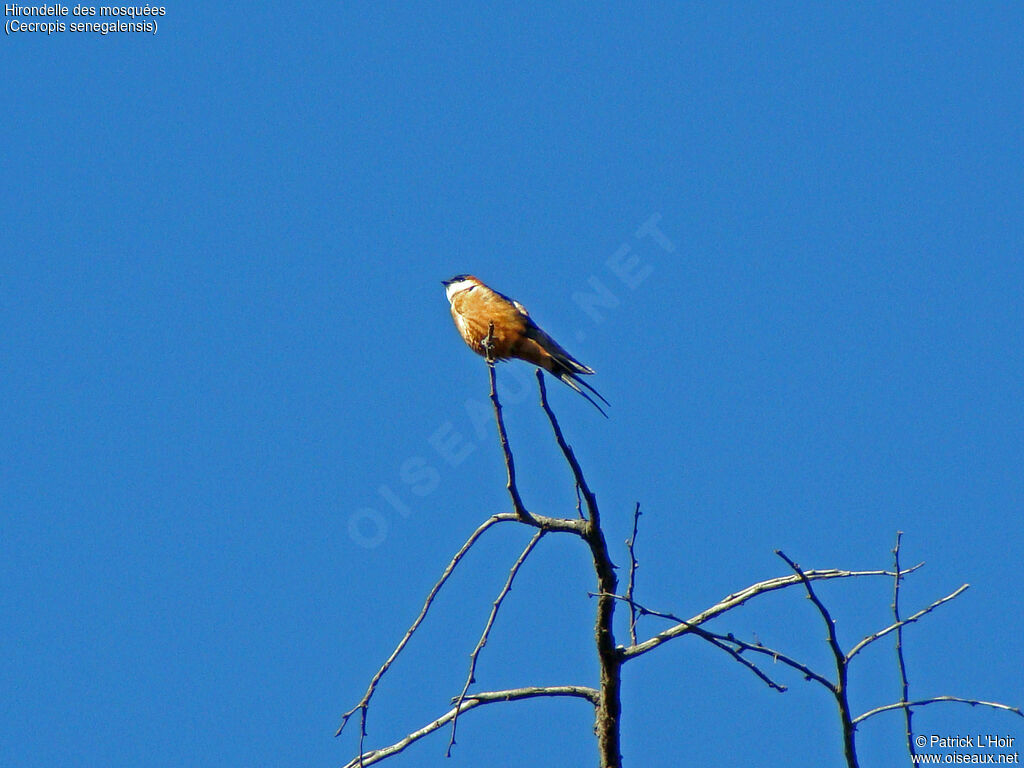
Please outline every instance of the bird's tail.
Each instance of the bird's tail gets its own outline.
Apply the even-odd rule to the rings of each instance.
[[[537,342],[543,354],[538,363],[547,370],[590,402],[607,419],[607,414],[589,394],[582,389],[581,385],[591,392],[607,406],[611,406],[607,400],[595,389],[579,376],[584,375],[593,375],[595,371],[577,360],[534,323],[529,321],[526,330],[526,336]]]
[[[558,371],[552,371],[552,373],[586,399],[606,418],[608,418],[607,414],[595,400],[586,392],[579,386],[581,385],[587,389],[603,402],[606,406],[610,406],[607,400],[593,387],[575,373],[564,367]],[[594,373],[589,368],[587,373]]]

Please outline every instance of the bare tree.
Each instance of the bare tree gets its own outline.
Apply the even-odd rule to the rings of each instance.
[[[782,693],[788,689],[769,675],[756,661],[763,657],[797,670],[806,680],[823,686],[835,700],[847,767],[857,768],[856,735],[857,725],[884,712],[902,710],[905,716],[907,745],[911,763],[915,754],[911,717],[915,708],[937,703],[952,702],[1005,710],[1024,717],[1019,707],[947,695],[910,700],[903,646],[903,628],[965,592],[967,584],[904,619],[900,619],[900,582],[924,564],[901,570],[899,555],[902,533],[897,534],[893,570],[803,569],[783,552],[775,551],[793,573],[761,581],[731,594],[687,620],[646,606],[635,599],[638,561],[634,552],[641,513],[639,503],[634,509],[632,534],[626,543],[630,564],[625,592],[619,595],[617,574],[611,560],[597,500],[549,404],[542,372],[537,370],[541,406],[548,419],[559,448],[572,473],[581,509],[578,517],[548,517],[528,511],[517,488],[515,464],[497,394],[494,361],[488,356],[490,395],[507,472],[507,487],[513,511],[490,516],[475,530],[455,554],[427,596],[423,607],[390,656],[377,671],[359,702],[343,715],[337,736],[357,713],[359,722],[359,753],[344,768],[371,765],[405,750],[410,744],[450,724],[448,756],[455,745],[459,717],[473,709],[488,704],[540,697],[568,697],[586,700],[594,709],[597,747],[601,768],[620,768],[621,666],[677,638],[694,634],[727,654],[772,689]],[[368,708],[382,678],[418,629],[445,583],[473,545],[492,528],[503,522],[535,527],[536,532],[512,566],[471,655],[466,682],[447,712],[387,747],[365,750]],[[589,548],[596,581],[594,637],[600,672],[597,687],[572,684],[470,693],[478,659],[487,642],[498,613],[520,569],[541,539],[548,534],[567,534],[578,538]],[[827,628],[827,642],[834,661],[834,678],[778,650],[707,629],[703,625],[769,592],[801,586]],[[835,621],[812,585],[819,580],[892,577],[894,623],[863,638],[848,651],[841,649],[835,630]],[[855,716],[849,706],[848,685],[851,662],[863,649],[888,635],[893,635],[902,688],[901,699]],[[616,643],[613,620],[616,604],[622,602],[629,609],[629,645]],[[665,620],[671,625],[642,641],[638,637],[638,621],[645,616]]]

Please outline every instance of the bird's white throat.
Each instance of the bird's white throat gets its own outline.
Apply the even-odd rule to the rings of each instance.
[[[449,301],[457,294],[463,291],[471,289],[476,285],[473,281],[467,280],[462,280],[446,286],[446,295]]]

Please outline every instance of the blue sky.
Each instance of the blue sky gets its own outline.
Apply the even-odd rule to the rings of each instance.
[[[904,586],[908,613],[970,582],[970,590],[905,633],[912,696],[950,694],[1024,705],[1022,583],[1024,186],[1024,11],[1016,4],[772,4],[522,7],[517,5],[249,4],[245,8],[171,3],[156,35],[16,34],[4,38],[3,255],[0,261],[0,606],[0,763],[13,766],[340,766],[356,753],[356,733],[331,734],[415,615],[448,558],[489,514],[508,509],[499,444],[479,410],[486,405],[487,369],[457,338],[439,280],[468,271],[523,302],[542,326],[598,373],[592,381],[611,403],[609,421],[556,381],[548,391],[601,503],[614,558],[622,566],[634,502],[642,503],[638,597],[653,608],[689,616],[748,584],[788,572],[777,548],[808,568],[883,569],[899,529],[906,563],[927,562]],[[625,667],[623,746],[626,765],[696,765],[839,766],[843,757],[832,704],[822,690],[775,669],[791,691],[780,696],[709,645],[687,637]],[[523,568],[477,668],[478,691],[534,684],[594,684],[592,575],[580,542],[548,537]],[[369,746],[385,744],[441,715],[459,689],[488,610],[529,531],[496,529],[461,566],[419,634],[382,684],[369,719]],[[593,765],[594,748],[587,705],[562,699],[486,707],[464,716],[451,765]],[[542,513],[575,515],[572,485],[537,407],[531,369],[519,362],[499,368],[526,505]],[[827,670],[823,626],[795,590],[758,601],[713,627],[766,642]],[[846,647],[889,623],[890,581],[822,585]],[[919,734],[999,733],[1024,740],[1024,721],[1006,713],[937,704],[916,715]],[[899,696],[890,643],[854,663],[851,698],[858,713]],[[866,722],[858,739],[864,766],[893,766],[904,749],[900,716]],[[393,766],[438,765],[448,734],[412,746]]]

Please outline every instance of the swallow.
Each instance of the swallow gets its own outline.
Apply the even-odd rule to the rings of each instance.
[[[475,352],[487,358],[485,343],[492,322],[494,328],[491,343],[491,358],[497,360],[520,359],[543,368],[584,397],[607,418],[607,413],[580,386],[585,387],[608,406],[607,400],[579,376],[595,374],[594,370],[578,361],[536,324],[522,304],[492,289],[472,275],[459,275],[442,282],[449,300],[451,313],[458,331],[467,345]]]

